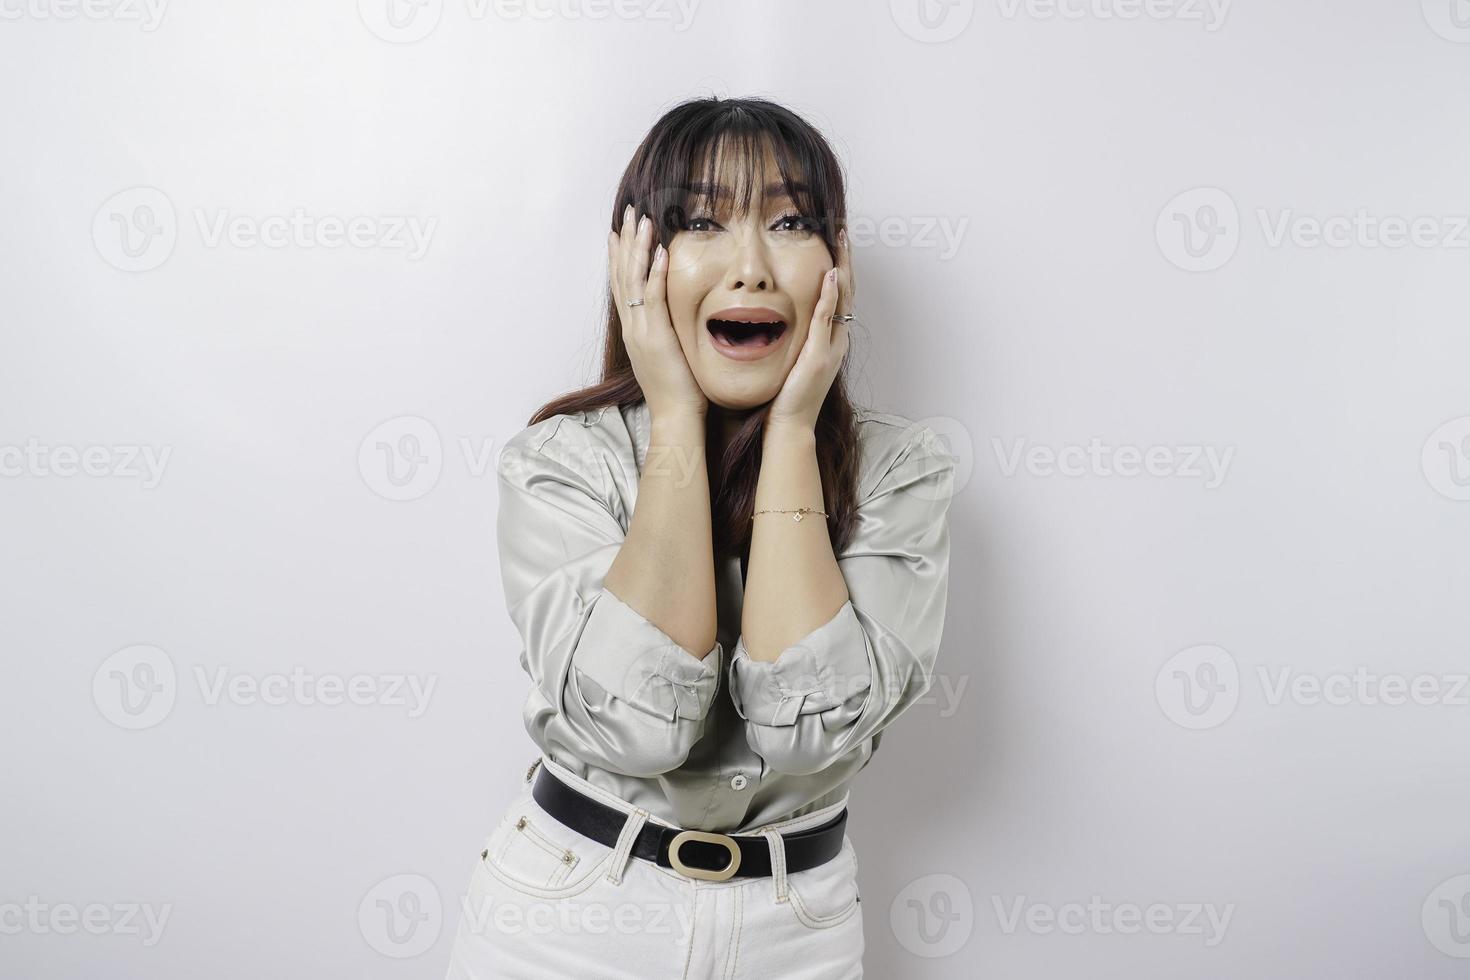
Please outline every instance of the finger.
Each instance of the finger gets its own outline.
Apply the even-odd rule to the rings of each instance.
[[[824,274],[821,292],[813,314],[813,318],[809,331],[809,339],[824,347],[831,342],[833,322],[831,318],[836,309],[839,296],[839,287],[836,281],[836,266]]]
[[[850,312],[852,306],[851,267],[850,251],[845,229],[839,233],[839,262],[835,269],[837,274],[834,289],[835,293],[832,314]],[[828,354],[836,359],[839,367],[848,350],[850,322],[833,320],[829,314],[828,321],[830,327]]]
[[[619,237],[617,232],[609,231],[607,241],[608,270],[609,282],[614,298],[618,302],[621,310],[621,292],[620,273],[618,261],[618,251]]]
[[[660,310],[664,303],[666,291],[666,276],[668,264],[668,252],[661,243],[655,250],[650,265],[650,270],[644,292],[645,307],[654,310]]]
[[[650,244],[652,236],[652,221],[645,215],[639,219],[633,241],[628,270],[629,300],[642,298],[646,299],[646,290],[650,261]]]
[[[850,340],[850,322],[834,320],[830,347],[831,353],[835,355],[839,364],[846,355]]]
[[[629,262],[632,251],[632,239],[636,232],[635,211],[631,203],[625,207],[623,214],[623,220],[619,230],[619,265],[620,285],[625,299],[637,298],[629,292]]]
[[[851,313],[855,291],[855,281],[852,260],[852,252],[850,239],[845,228],[839,231],[838,266],[838,282],[841,292],[837,312],[847,314]]]

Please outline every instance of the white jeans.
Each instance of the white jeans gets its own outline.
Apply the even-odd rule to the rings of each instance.
[[[447,980],[625,980],[744,980],[848,980],[861,977],[864,940],[855,851],[846,834],[840,854],[815,868],[786,873],[780,831],[793,832],[822,824],[838,814],[847,800],[761,829],[772,848],[772,876],[736,877],[717,882],[695,879],[629,854],[633,839],[646,821],[667,824],[612,794],[595,787],[543,756],[541,764],[578,790],[629,814],[617,847],[601,844],[560,823],[533,800],[531,782],[524,783],[499,823],[477,854],[451,955]]]

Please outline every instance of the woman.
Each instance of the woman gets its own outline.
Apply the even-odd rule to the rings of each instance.
[[[933,432],[897,415],[853,408],[841,379],[854,294],[842,172],[826,141],[800,117],[770,101],[702,99],[678,105],[655,124],[623,175],[608,243],[611,291],[602,383],[546,404],[499,456],[499,548],[508,608],[524,644],[520,662],[534,683],[523,720],[540,753],[477,859],[448,971],[451,978],[860,978],[864,940],[854,847],[845,832],[849,785],[877,748],[883,730],[929,688],[945,615],[953,461]]]

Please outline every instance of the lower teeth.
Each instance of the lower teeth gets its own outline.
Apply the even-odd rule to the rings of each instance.
[[[763,328],[740,331],[717,330],[716,333],[722,341],[731,346],[767,346],[774,342],[779,333]]]

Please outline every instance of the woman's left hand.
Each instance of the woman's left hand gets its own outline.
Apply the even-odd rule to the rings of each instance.
[[[802,350],[771,406],[765,423],[768,430],[774,426],[814,430],[821,407],[835,379],[849,346],[849,322],[832,320],[834,314],[851,312],[854,292],[850,244],[844,228],[839,234],[837,265],[824,275],[821,291]]]

